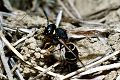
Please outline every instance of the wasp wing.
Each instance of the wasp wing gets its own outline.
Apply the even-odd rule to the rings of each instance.
[[[106,41],[109,34],[109,30],[105,29],[86,29],[80,28],[76,28],[71,30],[66,30],[66,31],[68,35],[69,40],[70,38],[75,39],[80,39],[88,37],[95,37],[99,39],[103,44],[106,44],[108,42]]]
[[[62,10],[60,10],[57,16],[56,21],[56,28],[58,28],[61,20],[62,18]]]

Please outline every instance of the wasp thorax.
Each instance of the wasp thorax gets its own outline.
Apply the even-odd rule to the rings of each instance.
[[[55,30],[55,34],[56,38],[60,39],[67,40],[68,38],[67,34],[65,30],[61,28],[56,28]]]

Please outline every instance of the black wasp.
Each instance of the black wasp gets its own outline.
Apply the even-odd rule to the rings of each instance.
[[[61,46],[63,46],[65,47],[65,56],[64,54],[66,62],[70,64],[78,63],[77,62],[77,60],[79,60],[83,66],[84,66],[84,65],[78,57],[78,51],[76,47],[71,43],[69,42],[68,37],[66,30],[61,28],[56,28],[58,27],[54,24],[50,24],[48,23],[47,27],[45,27],[44,33],[43,33],[47,39],[48,42],[49,40],[50,44],[49,45],[54,45],[60,44],[61,45],[60,47],[62,48]],[[48,48],[48,45],[46,45],[44,45],[44,48]],[[48,21],[48,18],[46,15],[47,19]],[[44,13],[46,14],[45,11]]]

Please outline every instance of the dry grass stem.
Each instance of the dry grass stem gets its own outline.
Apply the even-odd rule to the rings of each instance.
[[[115,63],[113,64],[100,66],[93,68],[87,70],[83,72],[78,75],[77,75],[73,77],[76,78],[78,76],[80,77],[81,76],[94,73],[100,71],[108,70],[116,68],[120,68],[120,63]]]
[[[90,64],[91,65],[84,66],[86,67],[84,68],[78,69],[78,70],[66,75],[66,77],[65,75],[63,79],[66,79],[71,77],[81,72],[85,71],[85,68],[87,69],[88,69],[98,64],[102,63],[112,57],[118,54],[119,54],[120,51],[115,51],[115,52],[109,55],[104,57],[98,61],[95,62]]]
[[[31,66],[31,63],[26,61],[24,61],[24,59],[22,55],[12,46],[4,36],[2,33],[2,31],[0,35],[0,36],[4,43],[17,55],[22,61]],[[64,76],[57,74],[50,71],[49,71],[46,73],[52,76],[56,77],[56,76],[61,78],[62,77]],[[32,67],[36,69],[44,72],[46,69],[43,68],[39,66],[35,66],[37,67]]]
[[[8,62],[5,56],[3,48],[4,46],[2,45],[4,45],[0,39],[1,44],[0,45],[0,54],[1,60],[3,64],[5,70],[7,74],[8,80],[13,80],[13,75],[8,64]]]
[[[17,45],[28,38],[32,36],[33,36],[34,33],[31,33],[27,35],[27,36],[20,39],[13,44],[13,46],[16,46]]]
[[[4,36],[1,30],[0,33],[0,37],[5,44],[18,56],[22,61],[24,61],[23,56],[14,48]]]
[[[77,15],[78,18],[81,19],[82,19],[81,15],[80,14],[74,5],[72,1],[68,0],[68,1],[70,5]]]
[[[66,7],[61,0],[57,0],[58,2],[62,7],[65,11],[71,18],[75,19],[74,15],[72,14],[71,13]]]
[[[55,67],[61,63],[58,62],[56,63],[55,64],[51,66],[44,70],[46,71],[42,72],[39,74],[34,78],[31,80],[35,80],[39,78],[44,74],[51,70]]]
[[[1,73],[0,72],[0,77],[4,77],[2,78],[7,79],[7,77]]]

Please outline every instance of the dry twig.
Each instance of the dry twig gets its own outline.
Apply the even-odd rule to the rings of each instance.
[[[34,78],[31,80],[35,80],[39,78],[44,74],[51,70],[58,65],[59,65],[59,61],[58,63],[56,63],[53,65],[49,67],[43,72],[42,72],[39,74]]]
[[[120,75],[118,75],[116,79],[116,80],[120,80]]]
[[[85,71],[85,68],[87,69],[89,69],[89,68],[94,66],[103,62],[116,55],[119,54],[120,51],[115,51],[115,52],[109,55],[104,57],[98,61],[95,62],[90,64],[91,65],[84,66],[86,67],[84,68],[78,69],[78,70],[66,75],[66,76],[63,77],[63,79],[66,79],[71,77],[75,75],[81,73],[79,72]]]
[[[17,76],[18,76],[19,80],[25,80],[20,72],[18,68],[18,64],[17,66],[13,58],[10,58],[9,61],[12,67],[12,71],[11,69],[12,73],[14,71]]]
[[[7,76],[9,80],[13,80],[13,74],[12,74],[8,64],[5,56],[3,48],[4,46],[2,45],[4,45],[0,39],[0,44],[1,42],[0,47],[0,52],[1,60],[3,64],[5,70],[7,74]]]
[[[24,61],[23,56],[14,48],[4,36],[1,30],[0,33],[0,37],[5,44],[18,56],[22,61]]]
[[[81,15],[80,14],[76,8],[71,0],[68,0],[68,2],[77,15],[78,18],[81,19],[82,19]]]
[[[0,54],[1,60],[3,64],[5,70],[7,74],[7,76],[9,80],[13,80],[13,75],[7,62],[7,60],[4,53],[4,49],[2,48],[4,48],[4,44],[2,40],[0,38]],[[3,18],[2,17],[4,16],[0,15],[0,29],[2,34],[3,26],[2,27]]]
[[[7,77],[1,73],[0,72],[0,77],[2,77],[6,79],[7,79]]]
[[[13,9],[9,1],[10,0],[3,0],[4,4],[4,5],[8,10],[13,11]]]
[[[116,68],[120,68],[120,63],[116,63],[108,65],[100,66],[86,70],[85,72],[80,73],[80,74],[73,77],[73,78],[77,78],[79,75],[79,77],[85,75],[94,73],[99,71],[108,70]]]
[[[0,32],[0,36],[4,43],[18,56],[16,57],[19,57],[22,61],[30,66],[32,65],[30,62],[24,61],[24,59],[22,55],[14,48],[4,36],[2,32]],[[49,71],[46,73],[52,76],[56,77],[56,76],[60,78],[63,78],[63,76],[52,72],[50,71]],[[45,69],[39,66],[34,66],[36,67],[32,67],[43,72],[47,69]]]
[[[71,14],[71,13],[66,7],[61,0],[57,0],[58,2],[63,8],[66,12],[71,18],[75,19],[74,15]]]
[[[28,34],[27,36],[20,39],[13,44],[13,46],[16,46],[17,45],[28,38],[34,35],[35,31],[33,32]]]

